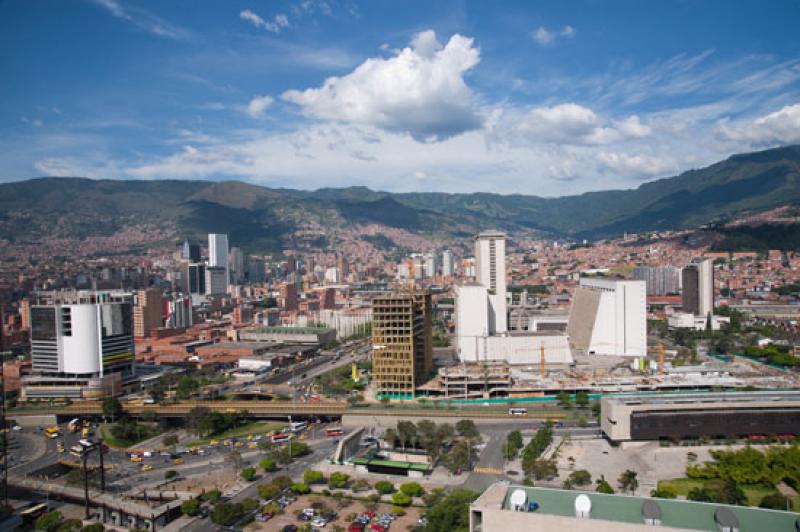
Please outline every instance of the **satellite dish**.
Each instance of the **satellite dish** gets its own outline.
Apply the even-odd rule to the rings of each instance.
[[[588,496],[584,494],[579,494],[575,499],[574,504],[576,517],[587,518],[590,516],[591,508],[592,505],[591,500]]]
[[[517,489],[510,495],[510,502],[511,506],[514,511],[524,511],[527,501],[527,494],[525,490],[521,489]]]

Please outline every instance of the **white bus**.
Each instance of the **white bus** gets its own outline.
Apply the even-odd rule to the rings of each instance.
[[[529,411],[525,408],[517,407],[513,407],[508,410],[509,415],[526,415]]]
[[[289,427],[291,432],[293,433],[297,433],[302,431],[306,429],[308,424],[305,420],[300,422],[291,422]]]

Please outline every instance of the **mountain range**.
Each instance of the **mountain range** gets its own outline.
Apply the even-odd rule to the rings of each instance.
[[[517,194],[505,195],[489,193],[394,193],[375,191],[365,187],[327,188],[310,191],[268,188],[237,181],[131,180],[95,180],[83,178],[46,177],[0,184],[0,238],[30,240],[49,235],[77,238],[93,235],[108,235],[128,226],[157,226],[173,229],[176,234],[198,237],[208,232],[228,232],[232,242],[250,250],[275,250],[303,233],[324,235],[330,229],[376,224],[429,236],[466,236],[489,226],[510,231],[537,231],[546,236],[581,239],[592,239],[634,232],[687,228],[733,220],[741,215],[800,203],[800,146],[796,145],[733,156],[705,168],[687,171],[677,176],[650,181],[632,190],[613,190],[550,198]]]

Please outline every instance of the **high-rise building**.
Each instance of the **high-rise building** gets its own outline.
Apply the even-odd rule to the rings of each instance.
[[[62,397],[83,398],[122,393],[121,384],[135,378],[133,323],[133,303],[131,294],[112,292],[59,292],[41,296],[31,307],[31,349],[33,374],[24,382],[23,393],[26,399]]]
[[[684,312],[706,317],[713,313],[714,305],[713,263],[711,259],[695,258],[682,270],[682,306]]]
[[[475,236],[476,281],[487,288],[490,308],[489,321],[489,334],[501,334],[507,332],[507,301],[505,254],[506,235],[498,231],[485,231]]]
[[[227,292],[228,280],[228,273],[226,268],[210,266],[205,269],[205,281],[206,295],[222,295]]]
[[[161,327],[163,325],[162,318],[163,305],[162,294],[160,290],[156,288],[145,289],[136,292],[134,311],[134,336],[137,338],[143,338],[149,336],[151,330]]]
[[[424,266],[425,276],[429,278],[437,275],[438,271],[438,266],[437,255],[433,253],[428,253],[424,255]]]
[[[209,252],[208,265],[212,267],[219,267],[225,269],[226,289],[230,278],[230,274],[228,260],[229,251],[228,238],[228,234],[212,234],[214,233],[208,235],[209,246]]]
[[[453,267],[453,256],[451,251],[447,250],[442,252],[442,266],[441,268],[442,276],[447,277],[452,276],[454,272]]]
[[[186,328],[191,327],[193,323],[192,310],[192,302],[190,296],[181,295],[177,295],[167,302],[166,326],[172,328]]]
[[[231,247],[228,262],[231,280],[234,284],[240,284],[244,277],[245,272],[244,267],[244,255],[241,249],[237,247]]]
[[[266,278],[266,270],[264,260],[257,258],[250,258],[247,262],[246,278],[250,283],[257,284],[263,283]]]
[[[20,300],[19,311],[21,322],[21,328],[25,330],[30,330],[30,300],[26,299]]]
[[[286,310],[295,311],[299,309],[297,286],[292,283],[285,283],[280,286],[280,305],[286,309]]]
[[[349,263],[345,257],[339,257],[337,261],[336,268],[341,272],[342,279],[346,279],[349,274]]]
[[[192,294],[206,294],[206,266],[201,263],[184,263],[185,273],[185,292]]]
[[[647,290],[647,295],[658,295],[677,294],[681,288],[681,270],[673,266],[666,266],[662,267],[638,267],[634,269],[633,276],[634,280],[642,280],[646,282]]]
[[[183,242],[182,253],[182,258],[190,262],[199,262],[201,258],[200,251],[200,245],[196,243],[191,242],[187,239]]]
[[[567,332],[572,345],[590,355],[643,356],[647,355],[646,287],[644,281],[583,277],[574,295],[570,312]]]
[[[399,292],[373,299],[373,321],[372,334],[373,356],[373,377],[377,393],[392,396],[413,397],[417,389],[429,376],[432,366],[432,334],[431,297],[428,292]]]
[[[326,288],[321,291],[320,297],[320,308],[324,310],[335,310],[336,306],[335,299],[336,301],[336,290],[332,288]]]

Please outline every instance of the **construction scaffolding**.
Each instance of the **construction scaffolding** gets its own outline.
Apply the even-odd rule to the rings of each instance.
[[[414,397],[418,388],[430,375],[432,366],[432,332],[431,299],[429,292],[417,291],[408,291],[379,297],[373,300],[373,324],[372,333],[373,355],[373,380],[377,394],[393,397]]]

